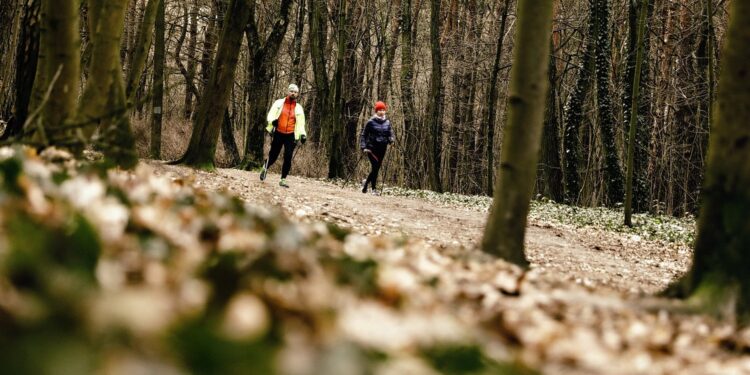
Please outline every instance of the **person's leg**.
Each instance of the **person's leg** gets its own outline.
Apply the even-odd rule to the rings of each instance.
[[[376,174],[379,167],[379,164],[376,158],[377,157],[374,157],[372,153],[368,153],[366,154],[371,165],[371,170],[364,184],[363,191],[365,193],[367,192],[367,188],[370,183],[376,178]],[[373,186],[374,189],[374,183],[372,186]]]
[[[265,181],[268,171],[277,159],[279,155],[281,149],[282,143],[280,140],[279,133],[274,133],[270,147],[268,159],[265,160],[263,167],[260,173],[260,181]]]
[[[283,145],[283,138],[282,134],[278,133],[274,133],[271,144],[267,163],[266,168],[270,169],[270,168],[275,162],[277,160]]]
[[[376,186],[380,168],[383,162],[384,157],[387,146],[380,147],[376,147],[373,152],[376,162],[373,166],[371,174],[371,179],[372,189],[376,189]]]
[[[285,136],[284,143],[284,160],[282,168],[282,174],[281,178],[284,179],[287,177],[291,169],[292,163],[292,159],[294,154],[294,150],[296,145],[295,143],[294,134],[290,134]]]

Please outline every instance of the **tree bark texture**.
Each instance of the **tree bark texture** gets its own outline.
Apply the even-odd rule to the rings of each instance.
[[[42,124],[37,128],[37,132],[43,145],[59,145],[71,142],[73,133],[69,128],[65,128],[67,122],[74,118],[79,92],[80,62],[79,1],[70,0],[44,0],[42,4],[43,8],[43,26],[45,30],[42,36],[42,42],[45,46],[46,55],[44,65],[38,68],[44,69],[44,75],[47,77],[39,91],[47,90],[47,86],[51,86],[51,91],[47,103],[38,103],[44,106]]]
[[[329,126],[330,132],[328,136],[328,151],[329,155],[328,176],[329,179],[341,178],[345,177],[345,171],[343,150],[344,122],[342,118],[343,96],[343,73],[346,50],[346,10],[349,5],[345,0],[339,0],[338,4],[337,31],[337,53],[336,66],[333,76],[331,95],[328,111],[329,115]]]
[[[154,49],[154,63],[152,93],[152,115],[151,124],[150,155],[152,159],[161,159],[162,123],[164,108],[163,104],[164,84],[165,56],[165,0],[159,0],[155,24]]]
[[[327,136],[329,124],[325,121],[329,108],[330,84],[328,78],[328,71],[325,56],[326,47],[328,35],[328,28],[327,24],[328,12],[325,2],[311,1],[309,8],[309,13],[308,18],[310,33],[310,52],[312,65],[315,94],[314,104],[311,108],[310,114],[309,129],[311,133],[311,139],[316,143],[324,140]]]
[[[137,41],[133,49],[128,69],[126,84],[126,92],[128,103],[132,103],[144,72],[147,58],[153,39],[153,32],[159,0],[149,0],[145,10],[144,15],[138,31]]]
[[[615,141],[614,130],[615,123],[609,88],[609,79],[611,68],[610,62],[611,46],[609,32],[610,28],[609,17],[609,0],[593,0],[596,14],[597,31],[596,42],[596,71],[597,105],[599,117],[598,127],[605,155],[604,181],[607,190],[608,202],[611,206],[624,201],[624,181]]]
[[[645,35],[645,31],[648,8],[647,0],[641,1],[638,19],[637,42],[636,41],[637,50],[636,54],[631,98],[629,128],[627,160],[626,192],[625,197],[624,216],[624,224],[628,226],[632,226],[632,214],[634,167],[634,157],[636,145],[636,137],[638,122],[638,105],[640,97],[641,69],[644,50],[643,40]]]
[[[443,106],[442,61],[442,54],[440,42],[440,23],[441,13],[440,6],[441,0],[430,0],[431,15],[430,20],[430,39],[432,62],[432,68],[430,84],[430,92],[428,106],[428,122],[430,130],[430,162],[429,160],[431,188],[438,193],[443,191],[441,176],[441,168],[442,146],[443,139],[442,134]]]
[[[416,121],[416,109],[414,99],[414,90],[413,86],[414,74],[414,58],[413,54],[414,42],[412,35],[413,24],[412,21],[412,0],[401,0],[401,70],[400,77],[402,110],[404,119],[403,129],[404,135],[404,145],[410,145],[403,147],[403,155],[406,185],[410,187],[415,187],[419,186],[417,179],[418,174],[417,171],[418,164],[417,155],[417,141],[415,125]]]
[[[23,126],[27,119],[38,63],[40,43],[41,16],[41,0],[31,0],[24,3],[21,21],[21,29],[16,49],[14,91],[14,112],[8,124],[5,132],[0,136],[0,140],[17,139],[22,137],[24,131]]]
[[[555,47],[553,43],[550,44],[549,82],[550,88],[547,99],[541,153],[541,163],[540,168],[541,176],[540,191],[547,197],[556,202],[561,202],[564,200],[563,177],[561,160],[560,155],[561,144],[559,135],[560,131],[560,127],[557,114],[557,98],[559,94],[557,87],[558,72],[554,54],[555,54]]]

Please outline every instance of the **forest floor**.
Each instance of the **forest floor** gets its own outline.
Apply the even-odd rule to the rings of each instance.
[[[373,239],[396,238],[397,248],[385,245],[378,254],[378,242],[371,239],[364,252],[388,269],[389,263],[409,276],[381,271],[380,281],[419,302],[421,293],[437,295],[425,311],[448,311],[504,337],[504,342],[517,346],[521,363],[550,374],[750,374],[750,359],[745,355],[750,347],[750,332],[703,314],[687,314],[672,301],[659,299],[657,294],[689,269],[694,222],[642,215],[632,231],[619,225],[622,211],[575,208],[543,202],[533,202],[526,237],[526,250],[532,270],[521,274],[517,268],[483,254],[478,248],[491,200],[385,187],[379,196],[361,193],[359,184],[290,176],[288,189],[278,186],[279,175],[272,173],[261,183],[258,173],[225,168],[207,172],[147,161],[155,173],[211,191],[226,191],[254,205],[279,208],[297,223],[332,223],[351,233]],[[362,342],[399,340],[399,335],[389,330],[390,319],[377,313],[356,319]],[[412,278],[427,280],[432,273],[439,274],[436,289],[417,289]],[[394,373],[432,373],[423,367],[395,367]],[[446,373],[469,373],[441,368],[439,359],[435,367]],[[395,329],[410,332],[403,320]],[[488,373],[527,373],[494,369]],[[425,259],[433,259],[439,266],[425,266]]]
[[[266,182],[260,181],[258,173],[231,169],[219,169],[214,173],[203,172],[183,167],[171,166],[151,162],[157,174],[183,178],[193,175],[195,185],[209,190],[223,190],[239,196],[246,201],[260,205],[273,205],[281,208],[291,216],[303,221],[323,221],[330,222],[357,233],[373,236],[381,235],[402,236],[421,240],[448,253],[485,258],[478,249],[487,216],[487,205],[474,205],[467,207],[459,202],[393,195],[387,186],[379,197],[361,193],[360,186],[292,176],[287,179],[292,187],[288,189],[278,186],[279,175],[270,173]],[[582,228],[531,216],[526,237],[526,251],[532,267],[540,278],[549,282],[574,282],[589,288],[606,288],[631,294],[655,294],[687,270],[692,252],[688,245],[646,240],[637,235],[596,228]]]
[[[145,160],[134,171],[108,170],[50,149],[40,156],[30,149],[0,149],[0,362],[12,373],[253,373],[294,375],[577,374],[750,374],[750,328],[736,326],[731,316],[714,317],[678,301],[659,298],[657,294],[689,268],[694,220],[636,214],[634,228],[623,227],[621,210],[578,208],[542,201],[532,201],[527,236],[528,272],[478,250],[491,198],[384,187],[380,197],[362,193],[356,183],[291,176],[288,189],[278,186],[279,175],[273,173],[262,183],[257,173],[225,168],[207,172]]]

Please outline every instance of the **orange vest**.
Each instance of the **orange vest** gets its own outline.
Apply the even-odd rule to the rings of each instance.
[[[296,121],[295,110],[296,102],[291,101],[288,97],[284,103],[281,113],[278,120],[278,126],[277,131],[283,134],[289,134],[294,133],[295,129]]]

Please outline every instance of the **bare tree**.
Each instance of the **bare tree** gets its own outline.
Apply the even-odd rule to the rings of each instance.
[[[230,95],[242,39],[243,32],[250,18],[250,7],[247,0],[231,0],[226,16],[225,25],[223,29],[215,60],[211,69],[210,78],[205,87],[202,96],[204,98],[212,98],[212,100],[201,100],[193,122],[194,126],[188,148],[179,162],[199,168],[210,169],[214,168],[214,160],[218,137]]]
[[[552,16],[552,0],[518,0],[518,25],[511,77],[508,120],[499,170],[499,178],[482,242],[482,250],[522,266],[528,265],[523,249],[527,218],[535,177],[544,117],[544,104],[547,92],[548,79],[547,74]]]
[[[441,170],[442,144],[443,96],[442,71],[442,56],[440,36],[441,11],[440,6],[441,0],[430,0],[431,15],[430,20],[430,39],[432,62],[432,68],[430,84],[430,90],[428,106],[428,122],[430,129],[430,138],[431,140],[429,168],[430,166],[430,177],[432,189],[438,192],[442,192]]]
[[[152,93],[152,117],[150,147],[151,157],[158,160],[161,156],[163,106],[165,55],[165,0],[159,0],[155,24],[154,49],[154,63]]]

